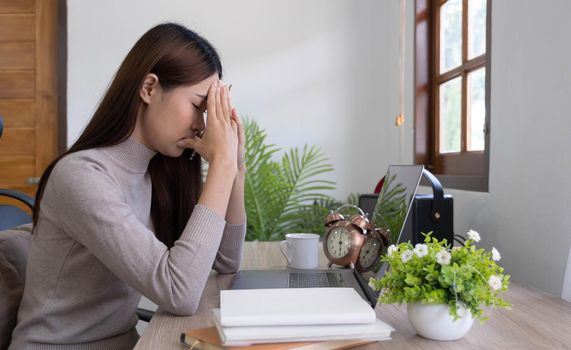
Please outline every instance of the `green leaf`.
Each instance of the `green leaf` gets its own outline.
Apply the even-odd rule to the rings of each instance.
[[[335,189],[335,182],[321,178],[325,174],[333,171],[332,165],[328,163],[328,157],[315,146],[304,145],[303,149],[293,148],[283,154],[280,162],[273,160],[281,150],[276,145],[266,143],[266,134],[255,121],[245,117],[244,122],[246,141],[246,153],[245,162],[248,170],[245,181],[245,198],[247,219],[247,240],[281,240],[285,232],[314,232],[320,234],[324,233],[324,220],[329,211],[343,205],[325,193]]]
[[[405,279],[405,283],[410,286],[415,286],[420,284],[421,280],[417,277],[414,276],[410,274],[407,274]]]
[[[490,253],[469,243],[462,247],[456,247],[452,250],[449,243],[445,241],[439,241],[428,233],[424,239],[428,249],[428,254],[422,258],[414,257],[404,264],[400,258],[400,253],[413,249],[411,242],[405,242],[398,245],[398,252],[389,256],[385,254],[381,259],[387,262],[390,267],[385,275],[379,280],[374,280],[370,282],[383,291],[379,299],[382,303],[413,303],[448,304],[450,315],[458,319],[458,306],[463,305],[470,310],[473,316],[481,321],[485,321],[488,317],[484,313],[482,307],[486,305],[495,308],[510,308],[510,303],[499,297],[499,293],[507,291],[509,280],[509,275],[503,275],[503,269],[494,262]],[[451,261],[449,265],[441,265],[436,262],[436,253],[446,249],[451,255]],[[498,291],[493,291],[487,283],[491,275],[500,277],[503,287]]]

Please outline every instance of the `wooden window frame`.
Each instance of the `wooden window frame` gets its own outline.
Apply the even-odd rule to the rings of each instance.
[[[427,169],[436,174],[445,187],[466,190],[487,192],[489,187],[490,115],[491,27],[491,0],[487,0],[486,17],[486,53],[467,61],[468,46],[467,35],[467,18],[468,14],[467,7],[468,0],[463,0],[462,43],[462,65],[440,75],[439,48],[439,8],[448,0],[415,0],[415,73],[415,113],[414,160],[416,164],[424,164]],[[439,85],[456,77],[462,77],[462,92],[461,152],[439,154],[439,127],[438,123]],[[484,131],[485,147],[484,151],[467,151],[467,74],[485,65],[486,78],[485,85],[485,124]]]

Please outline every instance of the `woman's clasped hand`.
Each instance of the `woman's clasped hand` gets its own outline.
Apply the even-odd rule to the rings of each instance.
[[[203,158],[213,164],[218,163],[228,166],[234,166],[236,170],[244,167],[244,132],[242,123],[235,108],[231,107],[230,91],[228,86],[217,80],[211,86],[208,92],[206,114],[207,112],[207,125],[201,137],[190,138],[179,141],[177,146],[192,149],[199,154]]]

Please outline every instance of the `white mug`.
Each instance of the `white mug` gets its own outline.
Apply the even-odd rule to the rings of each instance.
[[[319,235],[311,233],[290,233],[286,235],[286,240],[280,242],[280,250],[286,259],[288,268],[305,269],[314,269],[318,267],[319,249]]]

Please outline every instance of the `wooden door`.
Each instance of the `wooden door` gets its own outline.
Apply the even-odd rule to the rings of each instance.
[[[5,125],[4,132],[0,140],[0,188],[9,188],[18,190],[34,196],[39,178],[49,163],[56,157],[58,150],[58,16],[58,0],[0,0],[0,114],[4,119]],[[6,199],[0,199],[4,204]]]

